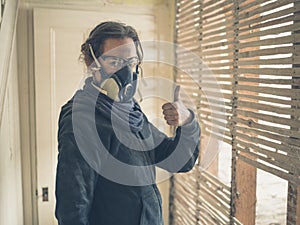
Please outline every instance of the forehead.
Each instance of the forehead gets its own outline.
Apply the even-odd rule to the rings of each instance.
[[[104,41],[103,52],[103,54],[107,55],[120,56],[124,56],[126,57],[131,56],[135,56],[136,54],[136,49],[133,40],[130,38],[121,38],[123,39],[115,38],[109,38]]]

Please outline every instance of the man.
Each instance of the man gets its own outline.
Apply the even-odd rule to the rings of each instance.
[[[169,125],[178,126],[175,137],[169,138],[150,123],[133,97],[136,91],[139,68],[143,57],[143,53],[140,41],[136,31],[131,27],[121,23],[108,21],[100,24],[93,29],[85,43],[81,47],[82,55],[91,76],[86,79],[83,89],[76,92],[72,99],[63,106],[59,117],[58,147],[59,151],[56,181],[56,214],[59,224],[64,225],[163,225],[160,194],[155,183],[155,166],[158,166],[170,172],[185,172],[191,170],[198,156],[199,146],[200,129],[192,111],[188,110],[181,102],[167,103],[162,106],[164,117]]]

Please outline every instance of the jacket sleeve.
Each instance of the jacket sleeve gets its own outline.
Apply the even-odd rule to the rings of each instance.
[[[153,125],[152,130],[154,138],[162,140],[158,145],[154,152],[155,158],[155,164],[159,167],[173,173],[180,172],[185,172],[190,171],[193,167],[198,158],[200,145],[200,128],[198,123],[192,111],[193,116],[193,120],[187,124],[184,125],[177,128],[175,136],[170,138],[166,136],[159,131]],[[161,138],[163,134],[166,137]]]
[[[91,206],[97,177],[95,172],[86,162],[82,156],[76,144],[73,134],[66,134],[59,138],[59,150],[56,179],[56,207],[55,214],[58,221],[59,225],[89,225],[88,217]]]

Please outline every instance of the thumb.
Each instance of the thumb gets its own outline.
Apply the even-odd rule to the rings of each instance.
[[[176,86],[174,90],[174,102],[178,101],[179,100],[180,92],[180,85],[176,85]]]

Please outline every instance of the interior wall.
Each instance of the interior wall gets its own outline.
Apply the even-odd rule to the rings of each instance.
[[[8,85],[5,97],[3,117],[0,129],[0,224],[10,225],[23,224],[22,190],[21,163],[21,158],[19,124],[19,110],[18,87],[17,57],[16,48],[16,42],[14,42],[12,55],[9,70]]]

